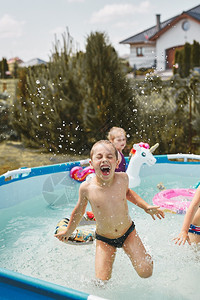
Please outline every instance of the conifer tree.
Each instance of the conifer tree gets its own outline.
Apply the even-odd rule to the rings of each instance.
[[[189,43],[185,43],[183,54],[183,63],[182,65],[184,77],[188,77],[190,73],[191,63],[191,45]]]
[[[200,45],[198,42],[194,41],[193,40],[193,44],[185,43],[184,48],[180,50],[176,50],[175,55],[175,63],[179,64],[178,65],[178,70],[174,69],[174,74],[179,73],[179,75],[183,78],[187,77],[190,75],[190,71],[195,67],[196,67],[200,66]]]
[[[192,68],[197,67],[199,67],[200,65],[200,44],[196,41],[194,39],[193,44],[191,48],[191,64]]]
[[[77,83],[74,79],[74,61],[76,61],[76,55],[73,56],[72,50],[70,44],[70,36],[63,35],[63,47],[60,47],[60,43],[56,39],[50,63],[46,65],[32,67],[28,69],[25,84],[25,94],[20,96],[14,107],[14,125],[20,134],[23,141],[26,145],[33,147],[42,147],[54,152],[66,152],[74,153],[82,148],[83,137],[79,133],[82,129],[80,111],[82,97],[81,97]]]
[[[104,33],[98,32],[90,34],[87,39],[85,58],[85,75],[84,73],[85,96],[83,104],[83,109],[84,113],[83,118],[84,124],[87,129],[92,142],[97,139],[106,138],[106,133],[111,126],[120,126],[122,127],[131,134],[135,129],[135,121],[134,123],[135,116],[133,112],[136,105],[133,99],[133,94],[129,83],[125,76],[121,63],[115,50],[109,42],[107,37]]]
[[[6,58],[3,58],[0,62],[0,78],[5,79],[3,78],[7,78],[6,72],[8,71],[8,66]]]

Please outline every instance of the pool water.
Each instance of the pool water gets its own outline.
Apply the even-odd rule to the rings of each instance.
[[[54,233],[57,222],[64,217],[69,216],[77,200],[79,184],[68,186],[57,185],[56,192],[58,201],[48,199],[48,192],[51,197],[48,180],[53,179],[51,174],[43,184],[43,192],[39,195],[22,202],[15,206],[1,209],[0,258],[0,266],[27,275],[72,288],[108,299],[141,299],[171,299],[189,299],[194,300],[199,299],[200,289],[199,285],[200,271],[200,252],[194,247],[190,247],[187,243],[184,247],[175,245],[172,240],[180,231],[184,215],[166,213],[165,220],[154,220],[142,210],[130,203],[129,206],[130,214],[136,225],[136,229],[146,248],[153,258],[154,264],[154,272],[151,278],[143,279],[138,276],[122,249],[118,249],[113,268],[112,279],[103,286],[97,286],[94,279],[95,275],[94,269],[95,257],[95,243],[82,245],[65,244],[54,238]],[[152,198],[158,191],[156,185],[162,181],[166,188],[192,188],[200,179],[196,176],[183,176],[165,173],[143,177],[140,186],[133,189],[146,201],[152,204]],[[66,190],[71,200],[66,202]],[[54,195],[55,190],[51,190]],[[93,225],[87,226],[93,228]]]

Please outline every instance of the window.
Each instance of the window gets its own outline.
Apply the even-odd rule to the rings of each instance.
[[[182,28],[184,31],[188,31],[190,27],[190,24],[187,20],[182,23]]]
[[[136,50],[136,55],[139,56],[144,56],[144,48],[142,47],[137,47]]]

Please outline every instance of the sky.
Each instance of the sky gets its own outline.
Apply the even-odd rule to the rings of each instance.
[[[200,4],[200,0],[106,0],[25,0],[2,0],[0,8],[0,61],[3,57],[7,59],[18,57],[25,62],[35,58],[39,58],[43,60],[48,61],[51,55],[55,41],[55,36],[62,41],[62,34],[66,33],[67,27],[74,42],[74,49],[84,51],[87,38],[91,32],[105,32],[109,40],[121,57],[129,53],[129,45],[120,45],[119,42],[142,31],[156,25],[156,14],[161,14],[161,22],[179,14]]]

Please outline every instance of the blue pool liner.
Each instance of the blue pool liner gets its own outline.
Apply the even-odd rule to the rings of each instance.
[[[83,299],[81,300],[95,299],[100,298],[89,294],[68,288],[51,283],[31,277],[2,268],[0,268],[0,299],[22,299],[20,300],[27,299],[31,300],[35,299],[40,300],[46,299],[44,300],[51,299],[72,299],[76,300]]]

